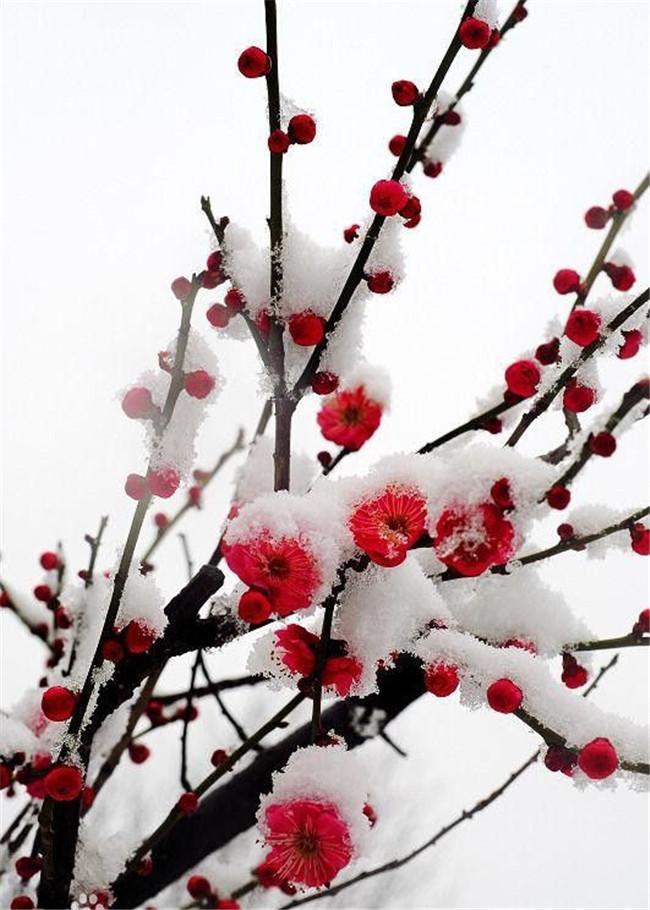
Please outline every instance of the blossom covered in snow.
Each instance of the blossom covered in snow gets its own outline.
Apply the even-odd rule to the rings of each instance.
[[[318,887],[329,883],[360,854],[371,825],[364,810],[367,800],[363,770],[355,755],[336,745],[324,747],[314,746],[297,750],[291,757],[283,770],[273,774],[273,790],[262,799],[258,812],[258,822],[263,839],[269,850],[264,863],[282,879],[295,885]]]

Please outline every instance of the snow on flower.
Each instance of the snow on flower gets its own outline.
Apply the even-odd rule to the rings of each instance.
[[[342,537],[340,512],[336,500],[314,492],[301,498],[285,492],[266,495],[245,506],[229,524],[225,534],[223,549],[227,564],[244,583],[267,597],[278,616],[285,616],[319,602],[326,596],[339,563]]]
[[[512,523],[504,517],[500,509],[492,503],[469,504],[463,503],[452,503],[439,514],[432,534],[436,556],[451,569],[466,577],[480,575],[493,565],[506,563],[515,551],[515,535]]]
[[[369,500],[362,500],[355,508],[348,522],[356,544],[360,549],[364,550],[373,561],[380,565],[389,566],[397,565],[405,560],[407,551],[423,534],[426,521],[426,499],[418,490],[394,485],[388,487],[380,494]]]
[[[361,854],[370,826],[364,810],[367,799],[365,775],[356,755],[337,745],[324,747],[313,746],[297,750],[291,757],[282,771],[273,774],[273,791],[262,798],[257,816],[261,834],[269,851],[264,861],[284,880],[296,885],[318,887],[326,884]]]
[[[406,561],[395,568],[388,569],[372,566],[362,574],[350,577],[334,620],[333,635],[346,641],[351,653],[361,662],[363,673],[351,691],[358,695],[365,695],[376,690],[378,668],[390,664],[394,655],[411,649],[415,641],[433,621],[449,624],[454,622],[436,588],[426,577],[415,560],[408,556]]]
[[[147,400],[151,402],[151,414],[140,409],[136,412],[129,407],[127,413],[144,418],[152,471],[166,471],[175,473],[175,488],[179,481],[188,479],[196,456],[194,445],[198,430],[206,415],[207,406],[214,401],[223,384],[214,353],[195,329],[190,329],[183,366],[184,376],[193,378],[179,396],[169,422],[160,439],[156,419],[146,419],[160,413],[164,406],[170,387],[177,339],[173,340],[159,356],[159,361],[164,368],[144,372],[123,398],[123,408],[133,394],[148,392]]]
[[[292,623],[261,638],[256,643],[249,658],[248,667],[252,673],[260,672],[277,680],[289,681],[295,685],[297,677],[300,681],[307,681],[315,671],[317,656],[320,645],[320,637],[304,626]],[[361,676],[362,668],[359,660],[350,653],[347,643],[341,639],[333,638],[329,641],[327,654],[321,677],[323,688],[342,697],[348,696]]]

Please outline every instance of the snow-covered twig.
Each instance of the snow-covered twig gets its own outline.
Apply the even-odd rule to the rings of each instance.
[[[558,378],[547,390],[537,397],[528,411],[522,415],[520,421],[505,444],[511,447],[516,445],[533,422],[546,411],[556,397],[567,385],[579,369],[596,353],[605,346],[611,333],[620,327],[643,306],[648,303],[650,296],[649,290],[646,289],[611,320],[606,327],[606,331],[590,344],[586,345],[576,359],[564,369]]]

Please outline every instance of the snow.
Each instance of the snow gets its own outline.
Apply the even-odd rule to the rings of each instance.
[[[362,856],[369,831],[369,823],[363,812],[364,805],[368,801],[367,780],[363,765],[356,753],[347,751],[344,746],[330,745],[325,747],[311,746],[296,750],[282,770],[273,774],[272,791],[261,799],[257,817],[262,833],[265,829],[264,814],[267,807],[274,804],[297,799],[305,799],[334,804],[349,828],[355,857]]]
[[[487,707],[485,691],[491,683],[500,678],[512,679],[524,693],[522,707],[544,725],[566,739],[568,747],[579,748],[596,737],[606,737],[613,743],[621,759],[633,762],[649,760],[646,729],[624,717],[604,711],[593,702],[584,699],[555,679],[544,661],[526,651],[516,648],[496,648],[460,632],[451,630],[434,630],[415,647],[415,653],[428,664],[440,660],[452,663],[460,668],[461,702],[471,708]]]

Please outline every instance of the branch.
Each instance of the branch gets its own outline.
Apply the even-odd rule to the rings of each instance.
[[[203,490],[207,487],[225,464],[238,452],[244,449],[244,430],[240,426],[236,437],[231,447],[221,454],[211,471],[197,480],[197,484]],[[164,527],[159,530],[154,540],[141,558],[141,564],[149,564],[152,555],[165,537],[169,534],[170,530],[177,525],[184,515],[190,510],[196,507],[192,501],[188,499],[179,509]]]
[[[449,431],[432,441],[425,444],[417,450],[417,454],[426,454],[465,433],[474,430],[483,429],[488,421],[521,404],[520,400],[513,402],[502,402],[485,411],[473,418]]]
[[[488,46],[482,50],[467,76],[454,96],[453,100],[443,112],[435,112],[431,125],[423,138],[414,149],[405,171],[410,173],[417,162],[424,158],[427,150],[444,121],[444,115],[449,111],[454,110],[463,97],[473,88],[475,78],[485,62],[494,49],[494,46]],[[517,15],[517,9],[525,5],[526,0],[520,0],[513,9],[500,30],[500,37],[503,38],[520,20]]]
[[[254,824],[261,794],[270,791],[272,773],[283,767],[296,749],[311,744],[311,723],[306,723],[280,741],[269,746],[248,765],[207,796],[193,815],[180,821],[159,843],[152,852],[153,873],[145,878],[133,873],[123,877],[115,891],[115,904],[121,908],[136,907],[177,879],[187,870]],[[322,714],[322,728],[344,738],[349,748],[354,748],[368,741],[425,692],[422,669],[419,661],[412,657],[401,656],[392,670],[381,670],[378,674],[378,692],[364,699],[352,698],[339,701]]]
[[[617,210],[613,215],[609,230],[595,258],[587,276],[576,296],[572,309],[584,304],[613,244],[623,225],[634,210],[633,206],[623,210]],[[648,188],[650,180],[650,174],[646,174],[634,192],[635,201],[639,200]]]
[[[194,693],[194,698],[200,698],[220,692],[248,685],[254,686],[267,681],[264,676],[258,675],[250,675],[231,679],[220,680],[204,686],[195,688]],[[156,700],[164,705],[172,704],[178,701],[186,699],[188,691],[155,696]]]
[[[611,415],[603,427],[604,431],[612,433],[627,414],[645,398],[650,397],[650,389],[647,382],[639,381],[632,386],[624,395],[619,406]],[[555,483],[557,485],[568,486],[585,466],[594,454],[587,439],[583,445],[581,450],[573,463]]]
[[[606,329],[595,341],[583,348],[580,354],[573,363],[566,367],[555,381],[543,394],[536,398],[531,408],[521,418],[519,423],[507,441],[506,446],[514,447],[534,421],[545,412],[558,394],[569,382],[575,375],[579,368],[606,344],[610,334],[620,327],[650,299],[650,294],[648,288],[607,324]]]
[[[366,264],[382,230],[386,217],[376,214],[368,229],[356,259],[341,291],[327,322],[324,338],[315,346],[303,371],[293,388],[293,395],[297,398],[304,393],[317,369],[328,342],[346,310],[356,289],[363,278]],[[454,35],[440,64],[423,98],[414,105],[412,123],[403,149],[392,172],[391,179],[398,181],[403,177],[423,123],[437,95],[443,81],[462,45],[456,28]],[[476,5],[476,0],[468,0],[460,22],[471,15]]]
[[[220,779],[233,768],[235,764],[266,736],[282,723],[305,698],[302,693],[298,693],[253,734],[248,740],[232,753],[194,789],[195,796],[200,797],[205,793]],[[168,834],[179,821],[186,817],[176,805],[151,835],[146,838],[127,863],[125,871],[121,874],[111,888],[116,895],[119,891],[121,882],[127,874],[136,869],[141,859],[153,850],[163,837]]]
[[[650,638],[640,636],[635,633],[630,633],[622,637],[582,642],[567,645],[567,649],[573,652],[615,649],[650,645]]]
[[[546,726],[536,718],[522,708],[518,708],[513,714],[524,723],[545,741],[550,746],[557,746],[563,748],[567,748],[567,740],[555,731]],[[631,762],[624,760],[619,760],[619,767],[624,770],[647,775],[650,774],[650,764],[642,762]]]

